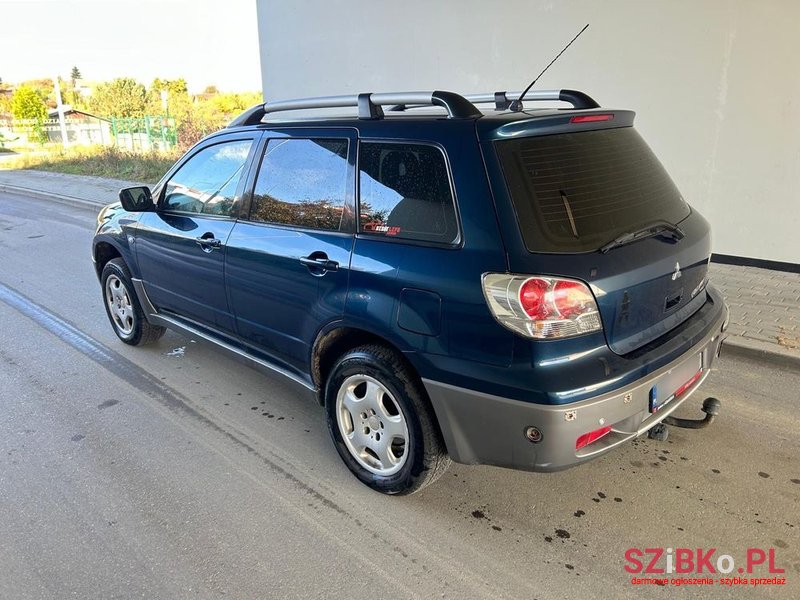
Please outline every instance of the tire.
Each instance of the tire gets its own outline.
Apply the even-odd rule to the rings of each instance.
[[[101,274],[101,284],[104,304],[108,318],[116,335],[126,344],[137,346],[153,343],[163,336],[165,328],[153,325],[147,321],[133,288],[130,273],[124,261],[120,258],[115,258],[106,263]]]
[[[381,493],[403,495],[414,493],[438,479],[450,465],[433,413],[421,384],[410,372],[402,358],[387,348],[377,345],[367,345],[349,351],[335,363],[328,378],[325,391],[325,401],[329,431],[338,453],[346,465],[361,482]]]

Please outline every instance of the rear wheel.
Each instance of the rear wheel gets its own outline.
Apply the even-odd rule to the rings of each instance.
[[[101,281],[104,303],[109,320],[117,336],[125,343],[136,346],[156,342],[165,332],[164,328],[150,324],[146,319],[144,313],[134,292],[129,270],[121,258],[115,258],[106,263],[101,274]]]
[[[344,462],[359,480],[377,491],[388,494],[409,494],[417,491],[436,480],[450,464],[431,410],[420,384],[397,354],[382,346],[370,345],[353,349],[339,359],[331,371],[326,387],[326,406],[329,430],[337,450]]]

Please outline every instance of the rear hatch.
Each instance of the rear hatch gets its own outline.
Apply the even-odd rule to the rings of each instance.
[[[509,245],[509,269],[513,272],[572,277],[589,283],[596,297],[609,347],[618,354],[627,354],[678,326],[704,304],[710,246],[709,224],[686,203],[660,162],[632,126],[609,128],[610,123],[601,123],[602,129],[591,129],[591,123],[567,128],[568,133],[522,136],[493,142],[511,202],[523,245],[516,251]]]

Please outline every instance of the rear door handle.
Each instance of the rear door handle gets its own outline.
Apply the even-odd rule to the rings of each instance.
[[[339,267],[339,263],[335,261],[331,260],[324,256],[318,257],[311,256],[307,257],[302,257],[298,260],[305,266],[326,271],[337,271]]]

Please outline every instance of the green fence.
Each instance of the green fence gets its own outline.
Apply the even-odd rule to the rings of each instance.
[[[146,116],[139,118],[112,118],[111,123],[112,134],[116,145],[133,151],[154,149],[165,150],[175,147],[177,143],[177,130],[174,119],[163,116]]]

